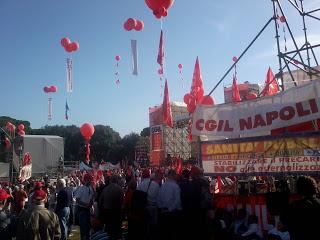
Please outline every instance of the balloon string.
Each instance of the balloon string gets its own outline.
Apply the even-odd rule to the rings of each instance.
[[[161,31],[163,28],[163,21],[161,17],[160,22]]]

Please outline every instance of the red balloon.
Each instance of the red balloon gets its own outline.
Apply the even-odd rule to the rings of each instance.
[[[95,130],[93,125],[90,123],[86,123],[82,125],[80,129],[80,131],[82,135],[86,140],[90,140],[90,139],[94,133]]]
[[[145,0],[145,1],[147,5],[151,10],[156,11],[163,7],[167,10],[173,5],[174,1],[175,0]]]
[[[65,46],[65,51],[70,52],[74,51],[73,50],[73,47],[71,43]]]
[[[18,135],[22,136],[25,135],[25,131],[23,130],[19,130]]]
[[[214,101],[212,97],[209,95],[205,96],[204,96],[201,102],[201,105],[214,105]]]
[[[129,18],[128,20],[127,18],[127,22],[128,26],[132,29],[131,30],[135,28],[137,23],[137,20],[133,18]]]
[[[185,102],[188,106],[190,98],[191,97],[189,93],[188,93],[186,95],[185,93],[183,100],[184,100],[184,104]]]
[[[13,132],[15,129],[16,128],[15,125],[10,122],[7,122],[6,127],[10,132]]]
[[[11,140],[10,142],[9,138],[5,137],[5,145],[6,149],[9,149],[11,146]]]
[[[162,12],[162,16],[165,17],[168,15],[168,12],[165,8]]]
[[[233,58],[234,63],[235,62],[239,59],[235,56]]]
[[[158,70],[158,74],[161,75],[163,74],[163,69],[161,68],[159,69]]]
[[[250,93],[246,95],[246,99],[248,100],[252,100],[257,98],[257,94],[255,93]]]
[[[154,14],[158,20],[159,19],[162,17],[161,13],[160,13],[156,11],[154,11]]]
[[[65,37],[61,39],[61,44],[64,48],[65,47],[69,44],[71,43],[70,39],[66,37]]]
[[[117,55],[115,58],[116,61],[120,61],[121,60],[121,56]]]
[[[180,64],[178,64],[178,68],[181,69],[183,68],[183,66],[180,62]]]
[[[9,129],[11,128],[12,123],[11,122],[7,122],[6,124],[6,128]]]
[[[19,124],[18,127],[19,132],[20,131],[25,129],[25,128],[24,124]]]
[[[133,29],[129,24],[127,20],[123,25],[124,29],[127,31],[131,31]]]
[[[187,109],[189,113],[193,113],[194,112],[196,108],[196,104],[189,104],[187,107]]]
[[[54,93],[57,92],[58,89],[57,86],[50,86],[50,92]]]
[[[282,21],[282,23],[286,22],[286,20],[285,16],[281,16],[279,19],[281,23]]]
[[[136,20],[136,25],[134,29],[137,31],[141,31],[144,27],[144,22],[140,20]]]
[[[80,47],[78,42],[72,42],[70,45],[71,51],[77,51],[79,48]]]
[[[49,93],[50,91],[50,87],[46,86],[43,88],[43,90],[45,93]]]

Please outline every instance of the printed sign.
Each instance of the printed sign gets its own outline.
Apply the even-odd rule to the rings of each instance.
[[[286,137],[260,137],[253,140],[249,138],[241,140],[235,140],[211,142],[201,142],[201,152],[202,162],[205,173],[221,175],[227,175],[250,174],[252,175],[259,174],[288,173],[303,172],[313,172],[320,171],[320,136],[317,135],[311,136]]]

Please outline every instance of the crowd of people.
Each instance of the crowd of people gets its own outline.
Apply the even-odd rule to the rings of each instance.
[[[205,177],[199,167],[184,168],[178,175],[174,168],[133,169],[105,171],[101,174],[82,172],[59,178],[54,181],[47,179],[30,179],[22,184],[2,184],[0,191],[0,239],[35,240],[41,239],[65,240],[70,238],[74,226],[79,226],[81,240],[117,240],[121,239],[158,240],[194,239],[207,240],[233,239],[242,240],[280,240],[319,239],[318,229],[320,222],[320,202],[317,197],[318,191],[316,183],[312,177],[301,177],[296,181],[297,192],[301,195],[301,199],[288,205],[268,229],[261,229],[257,215],[249,215],[244,208],[229,210],[216,207],[209,177]]]

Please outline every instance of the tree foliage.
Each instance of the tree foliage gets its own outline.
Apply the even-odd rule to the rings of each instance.
[[[115,163],[125,159],[130,163],[133,163],[135,156],[135,147],[141,136],[135,133],[131,133],[121,138],[119,133],[115,131],[109,126],[99,125],[95,125],[95,132],[90,141],[91,153],[90,157],[92,161],[96,161],[100,162],[101,160],[108,161]],[[9,117],[0,117],[0,126],[4,127],[8,121],[13,122],[16,126],[21,123],[25,124],[27,134],[36,135],[56,135],[64,138],[64,151],[65,161],[77,161],[85,159],[85,142],[78,127],[74,125],[64,126],[60,125],[50,126],[47,125],[39,129],[31,129],[29,121],[16,120]],[[141,132],[146,132],[146,129]]]

